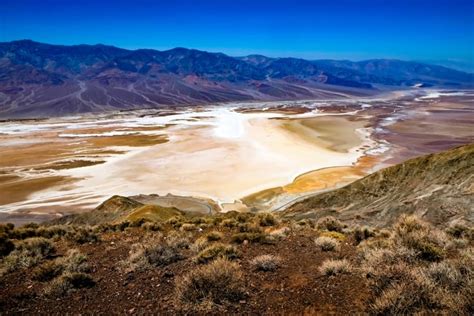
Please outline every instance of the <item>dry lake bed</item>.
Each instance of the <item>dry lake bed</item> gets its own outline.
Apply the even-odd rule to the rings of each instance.
[[[89,210],[112,195],[154,195],[147,197],[158,204],[184,209],[205,211],[252,210],[278,210],[305,196],[347,184],[377,169],[423,154],[474,142],[474,93],[467,91],[452,91],[409,90],[390,94],[378,99],[359,99],[221,104],[213,106],[171,109],[141,110],[34,120],[11,120],[0,122],[0,221],[42,220],[61,215]]]

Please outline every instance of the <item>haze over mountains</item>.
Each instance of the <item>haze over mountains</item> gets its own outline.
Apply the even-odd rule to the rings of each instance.
[[[129,50],[103,45],[85,45],[67,46],[43,44],[28,40],[0,43],[0,117],[28,117],[57,116],[78,113],[126,109],[150,108],[173,105],[192,105],[234,101],[306,99],[317,98],[331,98],[352,95],[373,95],[381,90],[412,86],[416,84],[448,88],[468,88],[474,86],[474,75],[440,66],[405,61],[380,59],[355,62],[344,60],[308,60],[293,58],[273,58],[257,55],[241,57],[231,57],[221,53],[213,53],[183,48],[160,51],[148,49]]]

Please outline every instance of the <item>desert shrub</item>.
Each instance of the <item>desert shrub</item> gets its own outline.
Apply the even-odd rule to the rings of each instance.
[[[250,233],[247,232],[243,233],[239,233],[233,234],[231,237],[231,242],[240,244],[246,241],[253,243],[265,243],[267,240],[267,235],[264,233],[258,232],[260,233]]]
[[[197,228],[195,224],[194,224],[185,223],[181,225],[180,229],[183,231],[195,231]]]
[[[444,248],[448,242],[445,234],[428,224],[412,216],[402,216],[394,226],[394,232],[389,239],[384,239],[389,245],[384,248],[369,248],[363,241],[359,246],[361,258],[360,270],[367,274],[369,284],[374,294],[369,310],[372,314],[471,314],[473,304],[474,267],[471,247],[460,251],[454,259],[445,260]]]
[[[210,245],[208,244],[210,244],[206,237],[202,236],[202,237],[197,238],[194,242],[190,247],[190,248],[193,252],[198,253]]]
[[[322,274],[327,276],[338,275],[336,274],[346,273],[350,272],[351,268],[350,264],[347,260],[343,259],[343,260],[325,260],[319,269]]]
[[[222,239],[223,238],[223,234],[219,232],[215,231],[211,231],[213,232],[209,232],[206,236],[207,241],[211,242],[214,241],[218,241]]]
[[[52,261],[48,261],[40,265],[33,269],[32,274],[32,278],[35,280],[41,281],[42,282],[49,281],[60,275],[61,275],[64,270],[64,266],[58,261],[54,260]]]
[[[269,255],[262,255],[256,257],[251,261],[251,265],[257,270],[262,271],[274,271],[279,267],[281,262],[281,258],[277,256]]]
[[[254,219],[255,214],[253,213],[245,212],[247,213],[238,213],[235,217],[236,220],[240,223],[246,223],[252,221],[253,217]]]
[[[451,225],[445,230],[447,232],[446,233],[455,238],[461,239],[462,238],[473,239],[474,232],[473,232],[472,228],[471,228],[466,225],[462,223],[455,223]]]
[[[185,249],[189,248],[190,244],[189,238],[181,233],[183,232],[179,232],[175,231],[177,232],[172,232],[165,238],[166,240],[166,244],[172,247],[174,247],[180,249]]]
[[[313,228],[315,227],[315,223],[314,219],[304,218],[306,219],[302,219],[296,222],[296,225],[306,227]]]
[[[39,228],[39,224],[32,222],[26,224],[22,227],[25,228],[30,228],[35,229]]]
[[[177,247],[155,241],[146,241],[148,242],[137,244],[133,244],[128,259],[124,263],[127,270],[133,271],[136,270],[145,270],[152,267],[165,266],[183,259],[184,258],[180,253]]]
[[[377,236],[383,238],[390,238],[392,234],[390,230],[386,229],[382,229],[378,232]]]
[[[222,220],[220,224],[222,227],[226,227],[231,228],[236,227],[238,224],[238,222],[234,219],[229,218],[227,219]]]
[[[0,258],[6,256],[11,253],[14,249],[15,247],[13,242],[9,239],[7,234],[4,233],[0,233]]]
[[[470,314],[472,311],[472,282],[462,282],[453,267],[445,266],[436,263],[427,269],[410,267],[402,280],[393,283],[386,287],[370,306],[370,311],[375,314],[386,314],[390,315],[411,314]],[[450,286],[455,285],[454,290]]]
[[[81,244],[95,242],[99,241],[99,236],[94,230],[89,227],[75,227],[75,229],[71,231],[68,232],[65,236],[66,239],[70,241],[77,242],[75,243]]]
[[[163,229],[162,225],[156,222],[145,222],[141,227],[145,230],[149,231],[153,231],[154,232],[163,230]]]
[[[93,278],[89,274],[83,273],[74,272],[72,273],[66,273],[55,279],[45,288],[45,294],[50,295],[55,295],[60,296],[66,294],[72,290],[82,288],[89,288],[95,285]]]
[[[392,238],[395,244],[401,245],[414,250],[418,253],[418,257],[422,260],[433,261],[439,261],[445,257],[445,248],[448,240],[445,234],[426,223],[413,216],[401,216],[401,217],[394,227],[394,234]]]
[[[53,253],[55,249],[53,243],[45,238],[38,237],[27,239],[17,244],[16,250],[28,252],[28,253],[44,257],[49,255]]]
[[[432,301],[428,292],[432,289],[429,283],[409,282],[402,282],[390,286],[379,296],[375,299],[374,303],[370,305],[370,310],[373,314],[382,315],[399,315],[414,314],[420,311],[420,307],[428,305],[431,309],[436,306],[436,302]]]
[[[191,218],[188,222],[195,225],[203,224],[207,222],[205,218],[201,217],[195,217]]]
[[[142,227],[143,224],[147,223],[147,220],[144,218],[140,218],[135,220],[130,221],[128,227]]]
[[[166,224],[168,224],[175,228],[179,228],[184,222],[184,217],[180,216],[174,216],[170,218],[166,221]]]
[[[256,217],[257,221],[257,223],[261,226],[273,226],[278,224],[278,220],[276,218],[272,213],[265,212],[263,213],[258,213]]]
[[[204,303],[209,302],[220,305],[227,302],[237,302],[245,297],[245,292],[242,272],[237,264],[221,258],[216,260],[209,264],[198,268],[190,272],[177,280],[176,285],[176,295],[179,301],[187,305],[198,306]]]
[[[334,217],[330,216],[328,216],[319,219],[316,224],[316,228],[323,230],[341,232],[343,231],[344,226],[339,220]]]
[[[37,237],[37,229],[35,228],[27,228],[23,227],[21,228],[17,228],[11,231],[10,232],[9,234],[10,238],[14,239],[21,240],[34,237]]]
[[[122,221],[122,222],[115,224],[114,225],[114,230],[117,231],[125,231],[125,229],[126,229],[130,226],[130,222],[128,221]]]
[[[76,249],[70,249],[64,257],[60,257],[50,261],[48,261],[36,267],[32,272],[32,278],[39,281],[49,281],[58,276],[64,273],[71,273],[76,272],[81,273],[90,272],[90,267],[87,263],[87,256],[81,253]]]
[[[260,225],[253,223],[239,223],[237,227],[240,232],[250,232],[255,233],[262,232],[263,230]]]
[[[6,272],[10,272],[22,268],[26,268],[31,267],[36,265],[40,262],[46,257],[54,253],[55,249],[51,241],[47,239],[40,237],[33,237],[25,240],[17,244],[16,249],[12,251],[9,255],[4,258],[3,263],[3,268]]]
[[[213,260],[218,258],[235,259],[239,257],[239,254],[236,248],[230,245],[226,245],[221,243],[216,243],[207,247],[203,250],[195,257],[195,261],[199,263],[207,263]]]
[[[0,235],[3,234],[5,234],[8,238],[10,234],[14,229],[15,228],[14,224],[10,223],[6,223],[4,224],[0,224]]]
[[[439,287],[443,287],[455,291],[461,290],[465,283],[465,277],[453,263],[446,261],[435,263],[431,264],[425,271],[426,276]]]
[[[338,249],[339,245],[338,241],[335,239],[330,237],[326,237],[324,236],[322,237],[318,237],[315,241],[316,246],[322,250],[323,251],[333,251]]]
[[[375,231],[370,228],[366,226],[362,227],[357,226],[357,227],[354,228],[353,233],[356,243],[360,243],[362,241],[370,238],[375,236]]]
[[[273,237],[281,240],[286,238],[290,234],[291,230],[290,228],[285,226],[271,231],[269,234],[269,235]]]
[[[327,237],[335,239],[339,241],[344,241],[346,238],[346,236],[342,233],[334,231],[323,231],[318,235],[321,237]]]
[[[49,239],[54,238],[58,238],[64,236],[70,230],[67,226],[63,225],[54,225],[52,226],[45,226],[39,227],[36,231],[36,236],[47,238]]]

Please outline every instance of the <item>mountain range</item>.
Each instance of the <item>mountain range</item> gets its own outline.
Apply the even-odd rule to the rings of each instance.
[[[345,97],[353,95],[372,95],[382,91],[415,85],[451,88],[469,88],[474,86],[474,74],[468,73],[439,66],[415,62],[386,59],[378,59],[355,62],[346,60],[307,60],[295,58],[274,58],[258,55],[235,57],[191,49],[179,48],[163,51],[148,49],[129,50],[105,45],[79,45],[69,46],[45,44],[27,40],[0,43],[0,117],[9,118],[56,116],[79,113],[129,109],[154,108],[165,106],[197,105],[219,102],[269,100],[324,99]]]

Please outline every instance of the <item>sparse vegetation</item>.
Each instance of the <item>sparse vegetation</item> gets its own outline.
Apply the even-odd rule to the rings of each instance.
[[[243,276],[240,267],[235,263],[231,262],[224,258],[220,258],[207,265],[198,268],[190,272],[176,281],[176,292],[178,300],[186,305],[190,305],[194,307],[198,307],[209,302],[213,304],[222,304],[228,302],[237,302],[245,296],[245,291],[243,283]]]
[[[36,265],[42,261],[46,257],[54,253],[55,249],[53,244],[50,240],[40,237],[33,237],[25,240],[18,243],[15,250],[14,250],[7,256],[3,259],[2,264],[3,268],[1,269],[5,272],[9,272],[14,271],[18,269],[24,268],[28,268]]]
[[[338,232],[342,232],[344,227],[344,225],[339,220],[334,217],[330,216],[328,216],[319,219],[316,224],[316,228],[320,230],[324,230]]]
[[[198,254],[195,259],[197,263],[207,263],[215,259],[220,258],[225,258],[230,260],[238,258],[239,254],[236,248],[230,245],[226,245],[221,243],[217,243],[207,247]]]
[[[257,220],[259,225],[262,226],[273,226],[277,224],[278,222],[276,218],[272,213],[265,212],[263,213],[258,213],[257,216]]]
[[[125,262],[125,266],[128,271],[143,270],[158,266],[165,266],[183,259],[183,258],[176,244],[164,243],[160,241],[152,240],[146,242],[132,245],[129,257]]]
[[[38,301],[56,299],[72,291],[96,291],[88,288],[99,282],[101,288],[132,286],[142,293],[145,286],[169,299],[176,299],[176,305],[170,307],[173,312],[192,313],[224,313],[250,311],[244,306],[249,303],[252,307],[269,306],[254,297],[257,292],[275,305],[269,295],[283,284],[295,284],[303,290],[307,281],[313,279],[326,305],[332,303],[334,292],[333,285],[337,285],[337,295],[344,295],[342,301],[352,308],[351,297],[355,295],[366,304],[357,312],[375,314],[431,313],[452,314],[471,314],[474,278],[474,255],[469,237],[469,227],[451,226],[442,231],[412,216],[403,216],[393,226],[381,230],[370,227],[347,227],[332,218],[320,219],[317,230],[311,227],[312,220],[305,220],[303,226],[292,220],[278,219],[274,226],[261,226],[259,213],[245,213],[241,216],[235,212],[204,217],[180,217],[179,225],[174,220],[157,222],[145,221],[139,225],[126,221],[92,227],[63,225],[41,226],[31,225],[19,228],[1,226],[2,237],[9,241],[11,252],[0,259],[0,281],[11,284],[10,276],[27,278]],[[298,291],[280,294],[296,302],[301,302]],[[91,260],[76,249],[65,251],[76,243],[77,247],[91,253]],[[116,252],[122,255],[120,265],[115,270],[115,256]],[[48,236],[21,239],[28,234]],[[352,284],[360,285],[360,292],[354,293]],[[110,285],[102,277],[103,272],[107,278],[114,278]],[[213,224],[228,221],[231,225]],[[175,288],[169,286],[174,278]],[[288,263],[282,270],[282,262]],[[277,312],[271,306],[269,312]]]
[[[252,266],[257,270],[262,271],[274,271],[280,266],[281,262],[281,258],[277,256],[271,255],[262,255],[254,258],[251,262]]]
[[[357,242],[355,243],[359,243],[362,241],[370,238],[375,236],[375,231],[370,228],[366,226],[362,227],[357,226],[353,231],[355,241]]]
[[[214,241],[218,241],[222,239],[223,238],[223,234],[219,232],[215,231],[211,231],[213,232],[209,232],[206,236],[207,241],[211,242]]]
[[[322,250],[323,251],[334,251],[338,249],[339,245],[338,241],[335,239],[330,237],[326,237],[324,236],[322,237],[318,237],[315,241],[316,246]]]
[[[95,285],[93,278],[89,274],[77,272],[72,273],[66,273],[55,279],[45,288],[45,294],[48,295],[61,296],[67,293],[72,290],[82,288],[86,288],[91,287]]]
[[[343,273],[347,273],[351,270],[351,266],[349,262],[347,260],[343,259],[344,260],[328,260],[324,261],[320,268],[320,272],[325,275],[328,276],[332,276]]]
[[[12,241],[8,238],[7,234],[3,233],[0,233],[0,258],[6,256],[11,253],[14,249],[15,247]]]

